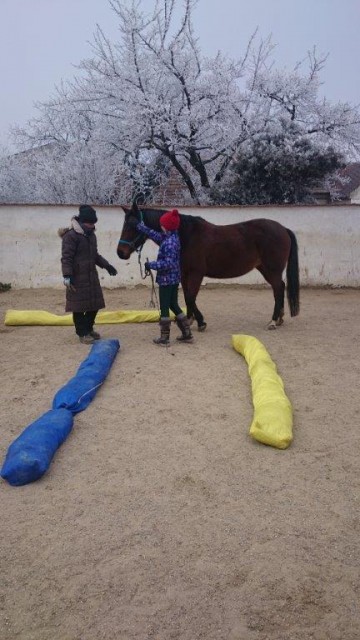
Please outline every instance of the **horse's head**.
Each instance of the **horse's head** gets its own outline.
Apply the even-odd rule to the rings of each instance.
[[[120,259],[127,260],[134,251],[141,248],[146,240],[146,236],[142,233],[139,233],[133,223],[135,218],[139,223],[142,219],[142,215],[136,203],[134,203],[131,209],[126,207],[122,207],[125,213],[125,217],[123,226],[118,244],[117,251],[118,256]]]

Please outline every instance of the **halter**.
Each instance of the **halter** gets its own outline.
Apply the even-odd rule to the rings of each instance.
[[[146,236],[143,235],[145,234],[139,233],[133,241],[128,241],[121,239],[118,241],[118,245],[123,244],[127,245],[131,248],[138,253],[140,253],[144,244]],[[144,242],[143,242],[138,246],[140,247],[136,247],[136,242],[143,237],[144,237]]]
[[[118,245],[123,244],[128,245],[131,249],[135,251],[140,255],[142,249],[145,242],[146,238],[145,234],[141,233],[139,233],[135,238],[133,241],[129,241],[120,239],[119,238]],[[136,244],[140,238],[144,237],[142,238],[144,238],[143,242],[138,246],[140,247],[136,247]],[[141,210],[139,210],[140,216],[140,222],[143,222],[143,215]]]

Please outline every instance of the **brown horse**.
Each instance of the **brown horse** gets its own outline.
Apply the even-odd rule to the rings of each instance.
[[[283,323],[285,284],[281,276],[286,267],[287,297],[291,316],[296,316],[299,312],[299,274],[297,241],[294,233],[277,222],[267,219],[256,219],[228,225],[215,225],[199,217],[180,214],[181,221],[179,232],[181,247],[181,281],[189,320],[195,318],[200,332],[207,327],[202,314],[196,305],[196,298],[204,276],[217,279],[239,277],[256,268],[273,289],[275,304],[272,319],[267,327],[275,328]],[[164,211],[155,209],[139,208],[135,203],[131,209],[124,207],[125,219],[117,250],[120,259],[128,259],[134,250],[140,251],[147,238],[144,234],[140,233],[128,222],[131,216],[143,221],[148,227],[160,231],[159,220]]]

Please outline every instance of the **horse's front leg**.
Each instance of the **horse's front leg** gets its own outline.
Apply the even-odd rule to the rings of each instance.
[[[189,274],[182,274],[182,284],[187,311],[187,316],[190,322],[195,318],[199,331],[204,331],[207,325],[201,312],[196,305],[196,298],[200,288],[203,277],[202,274],[192,272]]]

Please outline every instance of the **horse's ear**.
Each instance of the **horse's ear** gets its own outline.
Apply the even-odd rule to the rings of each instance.
[[[135,198],[132,205],[132,210],[133,214],[137,215],[141,213],[140,212],[137,204],[137,202]]]
[[[122,206],[121,208],[122,208],[125,214],[125,216],[127,216],[131,213],[131,209],[127,208],[129,207]]]

